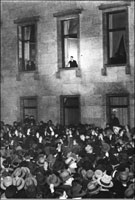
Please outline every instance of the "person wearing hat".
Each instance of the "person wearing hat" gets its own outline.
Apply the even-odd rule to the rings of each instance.
[[[113,186],[112,177],[108,175],[105,173],[104,174],[101,178],[97,179],[97,182],[101,187],[99,192],[96,196],[95,194],[95,198],[100,198],[98,199],[103,198],[112,198],[113,196],[113,194],[111,190],[110,190]]]
[[[5,197],[8,198],[13,198],[11,199],[16,198],[17,198],[17,191],[18,193],[17,188],[18,187],[11,185],[7,187],[5,191]]]
[[[75,198],[73,199],[77,198],[75,199],[85,197],[86,193],[86,190],[84,190],[80,182],[76,180],[73,180],[71,189],[68,191],[67,192],[68,197],[71,198]]]
[[[86,198],[96,198],[96,195],[100,192],[101,186],[96,182],[98,181],[90,181],[87,185],[87,193]]]
[[[113,193],[114,193],[116,198],[124,198],[124,193],[125,191],[131,183],[129,175],[129,170],[126,165],[124,166],[125,165],[120,165],[117,169],[115,175],[114,174],[114,179],[113,181],[114,185],[112,189]]]

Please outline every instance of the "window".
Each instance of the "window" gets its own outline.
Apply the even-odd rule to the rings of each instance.
[[[115,94],[113,95],[107,95],[107,117],[109,122],[110,120],[110,118],[112,113],[114,109],[116,110],[116,114],[120,122],[120,124],[124,126],[124,125],[129,124],[129,98],[128,94],[115,95]]]
[[[127,28],[128,20],[128,16],[127,9],[122,9],[124,10],[120,10],[109,12],[107,12],[103,13],[103,21],[104,43],[104,58],[105,64],[110,65],[126,65],[128,62],[128,26]]]
[[[32,114],[37,121],[37,97],[33,96],[35,97],[22,97],[20,98],[21,108],[21,119],[23,120],[26,115],[27,115],[31,116]]]
[[[64,125],[79,124],[80,122],[80,101],[79,96],[61,96],[61,123]]]
[[[74,18],[70,19],[64,20],[61,21],[62,31],[62,62],[64,67],[77,67],[78,59],[78,27],[79,23],[78,22],[78,18]],[[77,62],[75,64],[74,61],[70,61],[71,57],[72,58]]]
[[[64,68],[66,69],[78,67],[79,63],[79,22],[79,13],[81,13],[81,9],[77,9],[72,11],[73,10],[62,12],[60,12],[56,14],[54,14],[54,17],[57,17],[57,28],[58,46],[58,68]]]
[[[15,20],[16,25],[17,23],[17,28],[18,46],[18,59],[19,71],[35,71],[37,67],[36,64],[37,44],[37,37],[36,39],[37,33],[37,23],[36,23],[39,17],[31,17],[33,18],[28,18],[21,20]]]

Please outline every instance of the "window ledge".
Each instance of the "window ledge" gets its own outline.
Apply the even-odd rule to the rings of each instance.
[[[53,14],[54,17],[60,17],[68,15],[76,14],[80,14],[82,11],[82,9],[75,9],[73,10],[67,10],[59,12]]]
[[[15,25],[16,24],[19,24],[26,23],[39,21],[40,16],[32,16],[34,17],[30,17],[18,19],[14,20]]]
[[[30,71],[19,71],[19,73],[24,74],[37,73],[37,71],[36,70],[32,70]]]
[[[107,68],[112,67],[126,67],[128,65],[126,64],[105,64],[105,67],[109,67]]]
[[[39,80],[39,72],[36,70],[32,71],[19,71],[17,75],[16,74],[16,79],[17,81],[21,81],[21,75],[32,74],[34,79],[35,80]]]
[[[79,68],[77,67],[71,67],[73,68],[69,67],[64,67],[66,68],[59,68],[60,71],[69,70],[75,70]]]
[[[124,6],[129,6],[132,4],[129,2],[122,2],[120,3],[106,4],[102,4],[98,7],[100,11],[101,10],[104,10],[112,8],[116,8]]]
[[[57,72],[56,73],[56,78],[61,78],[60,73],[60,72],[65,71],[69,71],[69,70],[73,71],[73,69],[76,73],[76,77],[81,77],[81,71],[79,67],[76,67],[72,68],[59,68]]]

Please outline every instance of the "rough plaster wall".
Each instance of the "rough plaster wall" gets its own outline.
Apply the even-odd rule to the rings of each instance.
[[[38,95],[38,116],[39,120],[43,119],[44,120],[52,119],[55,123],[60,121],[60,95],[70,95],[81,94],[81,119],[82,123],[95,123],[98,125],[102,125],[106,120],[106,94],[109,93],[130,92],[130,96],[131,126],[134,122],[134,114],[133,110],[134,102],[134,36],[134,25],[133,21],[134,15],[133,4],[129,9],[129,31],[130,57],[131,75],[125,75],[125,67],[119,67],[107,68],[107,76],[101,76],[101,70],[103,66],[103,53],[102,30],[102,13],[97,7],[102,3],[106,3],[108,2],[90,1],[57,1],[48,2],[43,1],[35,2],[25,2],[8,2],[2,3],[2,60],[2,74],[4,78],[1,89],[2,97],[2,119],[6,120],[6,122],[12,123],[15,119],[20,119],[20,105],[19,96],[33,96]],[[63,10],[74,9],[76,8],[82,8],[83,10],[80,16],[80,59],[81,77],[76,77],[76,72],[73,70],[60,72],[61,79],[56,79],[57,63],[57,29],[56,18],[53,17],[53,13]],[[38,62],[39,80],[34,80],[34,73],[23,73],[20,75],[21,81],[16,81],[16,75],[18,74],[17,53],[17,37],[16,24],[14,24],[14,20],[19,18],[35,16],[40,14],[40,19],[38,25]]]

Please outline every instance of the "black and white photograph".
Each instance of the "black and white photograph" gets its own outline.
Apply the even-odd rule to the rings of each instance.
[[[1,56],[0,79],[0,100],[1,104],[0,119],[0,200],[13,199],[125,199],[135,199],[135,81],[135,5],[134,0],[88,0],[1,0],[0,7],[0,35],[1,39],[0,46]]]

